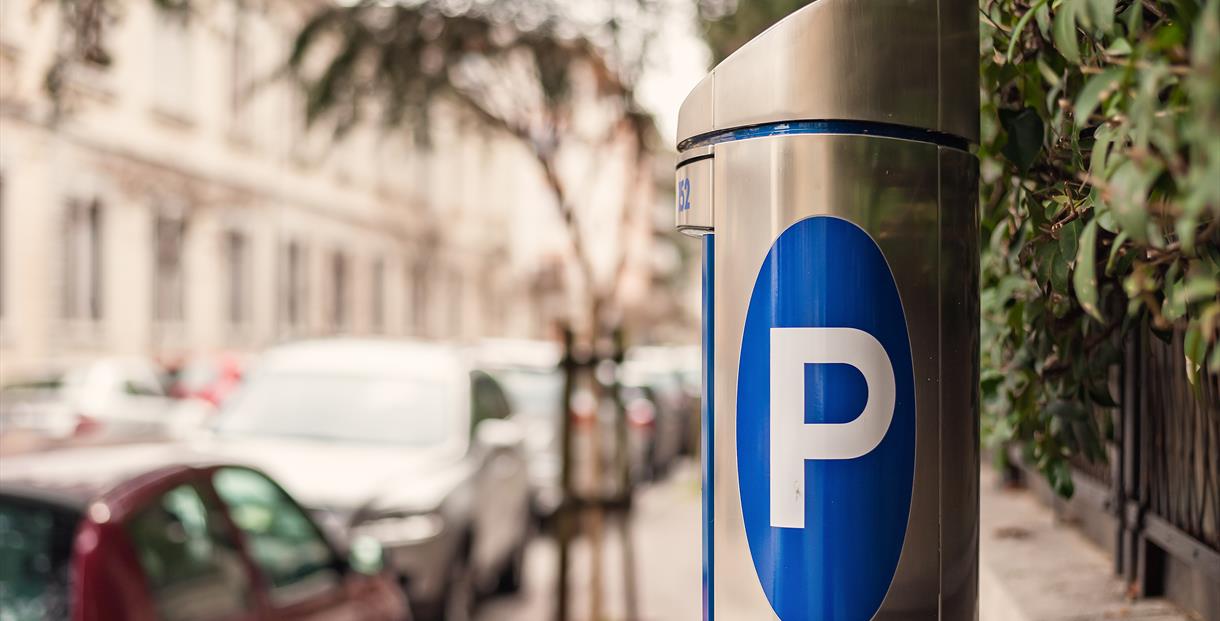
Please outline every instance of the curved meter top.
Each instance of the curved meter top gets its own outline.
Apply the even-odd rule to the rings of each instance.
[[[753,39],[714,68],[689,94],[680,109],[677,140],[679,151],[699,145],[704,137],[728,130],[770,123],[811,120],[864,121],[921,129],[977,143],[979,134],[978,29],[977,4],[974,0],[815,0]]]

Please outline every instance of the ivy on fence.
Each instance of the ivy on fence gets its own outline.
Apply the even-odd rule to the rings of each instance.
[[[1220,79],[1220,0],[981,0],[982,143],[982,343],[983,439],[993,447],[1017,440],[1060,495],[1072,494],[1070,455],[1104,462],[1111,417],[1092,415],[1096,409],[1117,407],[1110,380],[1126,333],[1146,322],[1156,334],[1184,331],[1187,380],[1197,384],[1199,374],[1220,372]]]

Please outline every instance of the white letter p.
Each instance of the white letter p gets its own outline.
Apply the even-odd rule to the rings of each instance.
[[[891,362],[883,346],[869,333],[853,328],[772,328],[770,332],[770,521],[773,528],[804,528],[805,491],[804,462],[808,460],[852,459],[869,453],[882,441],[892,421],[896,397],[895,379]],[[867,401],[858,417],[846,423],[805,424],[805,364],[848,364],[863,374],[867,388]]]

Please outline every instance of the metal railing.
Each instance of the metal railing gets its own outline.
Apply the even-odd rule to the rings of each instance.
[[[1163,596],[1207,619],[1220,619],[1220,537],[1220,376],[1199,370],[1192,383],[1188,378],[1181,330],[1164,339],[1145,328],[1132,333],[1125,344],[1123,365],[1114,387],[1122,398],[1120,408],[1097,411],[1113,425],[1113,439],[1105,446],[1109,463],[1078,457],[1072,459],[1077,494],[1068,502],[1053,501],[1057,511],[1067,512],[1084,533],[1114,554],[1114,570],[1141,596]],[[1037,481],[1039,475],[1024,468],[1028,480]]]
[[[1111,504],[1107,509],[1117,519],[1116,569],[1138,593],[1148,596],[1164,596],[1208,618],[1220,618],[1220,549],[1220,488],[1220,378],[1198,369],[1193,383],[1188,380],[1182,330],[1175,331],[1165,340],[1146,327],[1131,334],[1126,345],[1122,383],[1122,405],[1117,412]]]
[[[1193,387],[1188,380],[1182,350],[1182,336],[1179,332],[1168,345],[1153,337],[1146,342],[1142,384],[1146,397],[1140,405],[1140,498],[1149,514],[1157,516],[1211,549],[1220,552],[1220,375],[1201,373]]]

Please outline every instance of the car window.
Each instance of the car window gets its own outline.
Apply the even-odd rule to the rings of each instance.
[[[466,387],[455,381],[441,381],[388,371],[382,374],[341,374],[314,372],[273,371],[256,374],[226,407],[215,428],[221,434],[289,437],[328,441],[394,445],[424,448],[441,445],[452,440],[465,424],[465,413],[460,411],[459,398]]]
[[[476,425],[481,421],[487,419],[504,419],[510,414],[510,407],[506,396],[498,383],[489,375],[480,371],[472,374],[472,424]]]
[[[211,621],[238,617],[251,608],[250,577],[220,511],[205,500],[193,485],[186,484],[171,489],[125,523],[148,583],[150,594],[163,621]]]
[[[512,412],[517,416],[559,419],[562,408],[564,381],[562,373],[555,369],[504,368],[496,370],[494,375],[508,395]]]
[[[75,530],[79,519],[76,515],[47,506],[0,496],[0,619],[18,621],[52,619],[66,619],[70,617],[68,582],[71,552]]]
[[[157,372],[152,367],[139,363],[132,363],[123,369],[124,373],[124,389],[129,394],[140,396],[164,396],[164,390]]]
[[[307,515],[278,485],[257,472],[242,468],[221,468],[214,475],[213,484],[219,496],[228,507],[232,519],[245,536],[247,548],[270,584],[272,600],[278,604],[290,603],[336,587],[340,581],[337,559],[318,528]]]

